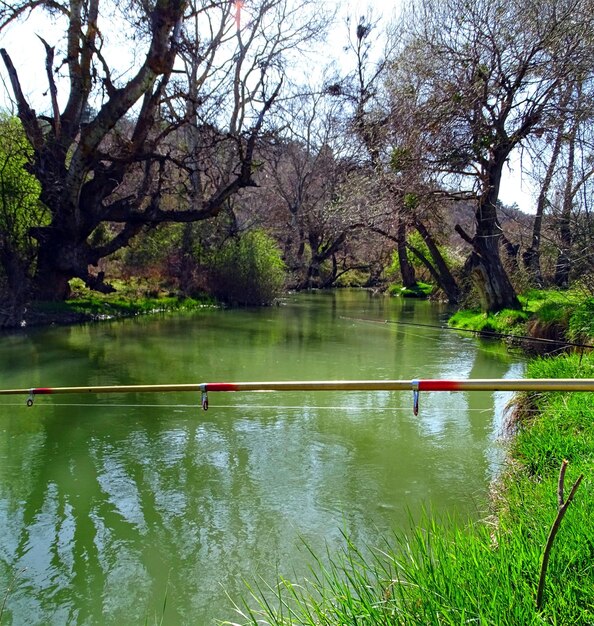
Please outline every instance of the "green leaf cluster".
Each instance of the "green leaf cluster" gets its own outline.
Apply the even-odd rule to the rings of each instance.
[[[277,243],[262,230],[254,230],[226,241],[214,255],[211,262],[211,291],[215,296],[228,303],[243,305],[265,305],[273,303],[281,294],[285,284],[286,270]]]
[[[26,138],[20,121],[16,118],[0,113],[0,241],[5,252],[9,250],[30,262],[34,255],[35,243],[30,234],[30,228],[49,223],[49,213],[40,200],[41,187],[36,178],[26,170],[33,156],[32,149]]]
[[[416,231],[412,231],[407,236],[407,240],[412,246],[418,250],[428,259],[432,258],[430,250],[421,235]],[[392,254],[390,265],[385,270],[386,277],[390,278],[398,275],[400,270],[400,265],[397,251],[395,249]],[[454,256],[446,246],[439,246],[440,253],[450,268],[459,264],[459,260]],[[408,251],[408,257],[410,262],[417,271],[425,271],[425,266],[419,258],[414,254]],[[407,194],[405,197],[405,202],[409,203],[409,207],[419,201],[415,194]]]

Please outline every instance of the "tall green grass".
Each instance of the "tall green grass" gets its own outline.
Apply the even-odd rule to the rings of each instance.
[[[525,323],[530,319],[531,314],[524,310],[518,310],[506,309],[494,314],[487,314],[475,309],[457,311],[448,321],[451,327],[485,333],[499,333],[504,334],[509,333],[521,335],[526,333]]]
[[[449,325],[456,328],[474,330],[478,332],[523,335],[529,333],[528,323],[533,322],[541,328],[556,326],[569,341],[581,341],[594,336],[594,298],[585,296],[582,292],[576,291],[541,290],[531,289],[518,297],[522,306],[521,310],[505,309],[496,313],[485,313],[477,309],[464,309],[456,312],[448,321]]]
[[[358,547],[346,538],[342,552],[320,556],[312,553],[311,576],[298,582],[279,577],[272,583],[255,583],[237,608],[239,620],[233,624],[270,625],[464,625],[594,624],[594,498],[592,494],[594,462],[594,398],[588,393],[551,393],[523,397],[519,403],[517,431],[510,449],[510,460],[497,492],[495,517],[463,527],[426,515],[412,524],[410,530],[382,539],[376,547]],[[541,610],[537,610],[535,601],[543,551],[556,512],[559,468],[563,459],[569,460],[566,491],[581,472],[586,476],[565,516],[552,549]],[[594,358],[574,356],[534,361],[529,367],[530,377],[594,377]]]

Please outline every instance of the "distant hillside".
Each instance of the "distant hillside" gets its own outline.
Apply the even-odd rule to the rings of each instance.
[[[449,235],[449,244],[458,248],[468,246],[453,228],[458,224],[470,235],[474,235],[475,223],[475,206],[473,202],[467,200],[450,202],[443,212]],[[499,219],[506,237],[514,244],[520,244],[522,248],[527,246],[531,237],[533,219],[533,215],[527,214],[515,207],[502,206],[498,212]]]

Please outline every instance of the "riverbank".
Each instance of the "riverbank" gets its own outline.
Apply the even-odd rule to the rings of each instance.
[[[83,286],[82,281],[72,281],[73,291],[71,298],[63,302],[35,302],[26,307],[21,317],[20,328],[38,326],[61,325],[76,324],[168,312],[193,311],[220,305],[212,297],[206,294],[194,297],[188,297],[165,288],[161,288],[152,281],[131,278],[129,281],[118,281],[116,292],[108,294],[94,292]]]
[[[508,457],[505,470],[493,489],[492,509],[483,519],[463,529],[447,520],[439,520],[428,515],[411,521],[410,531],[383,538],[374,546],[356,546],[346,538],[343,552],[320,557],[313,553],[312,579],[298,582],[281,579],[274,584],[254,587],[238,608],[242,624],[296,625],[378,624],[491,624],[495,625],[578,624],[594,623],[594,541],[594,407],[592,393],[533,393],[519,395],[510,414]],[[555,338],[593,342],[593,298],[575,302],[554,294],[549,298],[532,298],[531,311],[482,316],[491,331],[522,334],[547,322],[546,328],[556,324]],[[533,360],[528,367],[527,378],[594,378],[594,355],[589,351]],[[567,509],[551,545],[550,533],[563,503]],[[549,537],[550,560],[543,566],[543,557]],[[463,312],[457,317],[467,320],[473,316]],[[566,502],[576,485],[570,505]]]
[[[23,326],[65,325],[78,323],[91,322],[159,313],[177,311],[193,311],[204,308],[216,306],[215,302],[206,298],[202,300],[178,296],[163,296],[159,297],[124,298],[118,297],[101,299],[93,297],[75,299],[58,303],[45,302],[35,304],[26,311],[23,320]]]
[[[577,343],[589,343],[594,336],[594,297],[579,291],[536,290],[532,289],[519,296],[522,306],[520,310],[505,309],[496,313],[487,314],[477,309],[464,309],[455,313],[448,322],[451,327],[466,330],[472,330],[482,335],[506,338],[520,344],[528,353],[557,352],[563,348],[564,342]],[[539,347],[537,342],[531,343],[529,338],[544,340]]]

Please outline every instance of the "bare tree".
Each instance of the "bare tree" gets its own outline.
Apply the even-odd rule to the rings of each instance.
[[[255,145],[269,113],[279,95],[287,57],[307,40],[318,35],[325,25],[310,1],[260,0],[247,7],[224,0],[212,1],[158,0],[151,6],[135,0],[118,5],[107,0],[23,0],[0,9],[0,29],[7,28],[33,10],[45,10],[59,16],[66,34],[65,65],[68,71],[65,80],[56,80],[56,49],[45,41],[49,115],[38,115],[24,94],[16,68],[7,49],[0,52],[7,68],[18,113],[34,152],[31,169],[41,184],[41,199],[51,214],[50,224],[37,226],[32,232],[39,245],[34,287],[38,298],[61,299],[68,294],[68,280],[77,275],[94,289],[109,290],[101,273],[90,273],[89,268],[127,244],[143,227],[168,222],[192,222],[216,216],[231,196],[255,183],[252,178]],[[117,80],[118,68],[109,66],[103,29],[108,29],[110,21],[129,26],[140,61],[130,78]],[[108,238],[94,236],[106,224],[111,225]]]
[[[558,240],[559,250],[556,262],[554,281],[558,287],[568,288],[573,262],[573,233],[572,222],[576,219],[578,194],[594,173],[594,164],[592,164],[592,144],[588,145],[587,138],[590,134],[587,129],[584,133],[584,125],[588,125],[592,122],[591,93],[585,92],[583,81],[573,85],[571,92],[574,113],[568,122],[564,137],[564,143],[566,148],[565,163],[561,171],[562,176],[560,209],[554,217],[555,224],[558,234]]]
[[[269,224],[273,227],[284,250],[285,259],[291,269],[299,278],[300,285],[305,287],[320,286],[320,267],[327,261],[332,260],[360,224],[361,218],[345,208],[339,198],[340,187],[355,166],[351,142],[346,131],[342,103],[327,94],[323,87],[317,87],[282,104],[283,131],[262,148],[260,155],[264,165],[257,178],[262,187],[258,195],[268,206]]]
[[[503,168],[512,150],[523,144],[530,135],[541,130],[543,121],[559,101],[555,98],[558,88],[573,72],[580,71],[585,62],[592,16],[587,0],[551,0],[543,3],[530,0],[498,1],[428,0],[417,4],[407,19],[407,47],[396,61],[392,82],[402,101],[408,96],[417,128],[417,150],[410,154],[441,188],[450,190],[458,197],[475,197],[475,233],[468,233],[459,225],[456,230],[473,248],[465,268],[476,286],[484,310],[492,311],[519,306],[516,294],[502,263],[499,250],[503,234],[496,211]]]
[[[547,243],[550,252],[556,251],[552,281],[559,287],[568,287],[571,278],[574,261],[586,257],[582,239],[578,244],[575,238],[578,232],[585,234],[588,224],[591,187],[590,181],[594,173],[592,127],[593,111],[591,102],[592,76],[586,77],[572,76],[570,82],[562,85],[560,92],[557,113],[548,123],[548,129],[530,140],[530,153],[532,162],[540,163],[543,170],[533,226],[531,243],[523,255],[524,263],[536,284],[540,286],[546,284],[541,265],[541,239]],[[579,271],[591,272],[592,268],[578,262]],[[548,253],[549,266],[552,255]]]
[[[553,179],[561,151],[566,121],[565,106],[562,106],[558,120],[553,143],[545,173],[540,185],[532,231],[531,245],[524,251],[522,258],[525,267],[529,274],[532,281],[539,287],[544,286],[541,264],[541,243],[543,222],[546,206],[550,202],[549,196]],[[568,103],[570,90],[566,89],[562,102]]]
[[[340,84],[340,94],[351,107],[350,127],[361,148],[360,161],[368,161],[369,175],[373,177],[378,188],[374,195],[381,200],[373,213],[374,217],[372,221],[366,216],[370,233],[380,234],[395,244],[403,287],[414,290],[417,286],[415,270],[408,257],[407,238],[411,225],[404,206],[405,191],[392,175],[389,164],[390,136],[388,122],[391,112],[385,97],[386,72],[397,41],[397,31],[391,28],[379,32],[379,39],[384,39],[384,45],[380,48],[377,42],[379,22],[369,13],[361,17],[353,28],[351,19],[347,20],[348,32],[348,44],[344,49],[354,58],[354,69]]]

